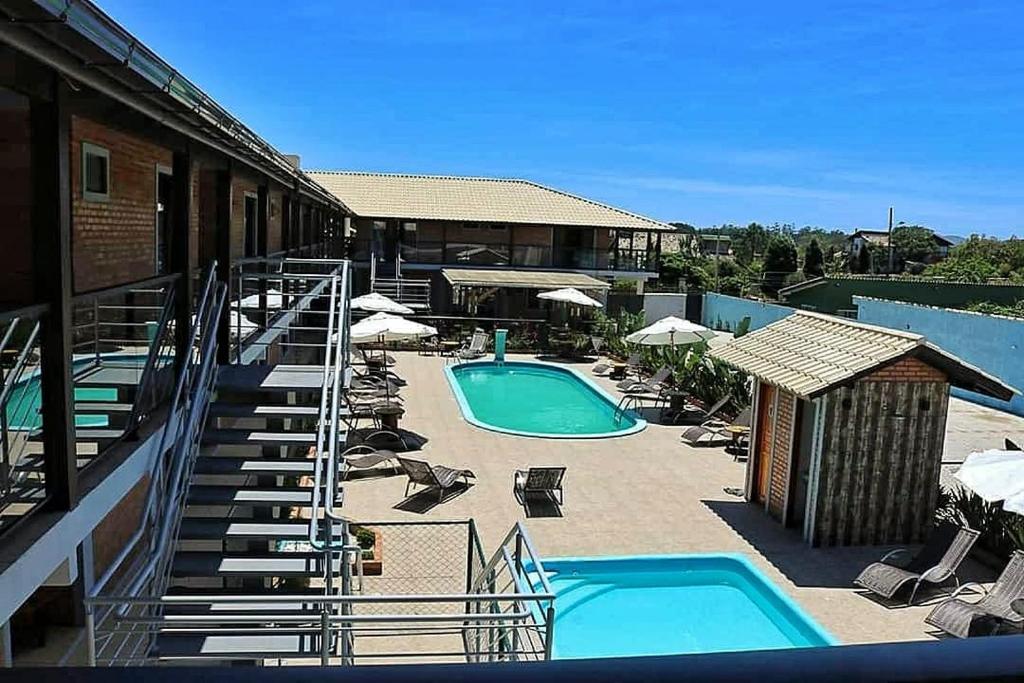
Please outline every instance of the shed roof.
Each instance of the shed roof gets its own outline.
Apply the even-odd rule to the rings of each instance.
[[[504,269],[483,269],[443,268],[442,273],[446,280],[454,286],[477,287],[494,287],[544,289],[554,289],[572,287],[577,289],[606,290],[611,287],[608,283],[585,274],[572,272],[523,271]]]
[[[643,216],[522,179],[374,173],[339,171],[309,171],[308,175],[329,190],[357,214],[364,217],[418,219],[599,227],[641,230],[676,231],[675,227]]]
[[[814,398],[903,358],[913,356],[945,372],[952,385],[1005,400],[1010,399],[1015,390],[992,376],[929,343],[920,335],[856,322],[841,318],[803,311],[798,312],[720,347],[708,351],[713,357],[749,373],[762,381],[782,387],[804,398]]]

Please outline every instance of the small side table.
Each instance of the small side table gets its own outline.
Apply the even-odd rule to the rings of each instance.
[[[404,409],[397,405],[392,405],[379,405],[374,408],[374,413],[380,422],[382,427],[393,431],[398,431],[399,421],[404,414]]]
[[[727,425],[723,431],[732,439],[726,448],[727,452],[731,452],[734,456],[734,460],[744,453],[744,448],[743,441],[749,439],[750,427],[739,425]]]
[[[457,341],[445,340],[440,342],[440,352],[441,356],[454,356],[456,352],[461,346],[462,344]]]
[[[625,364],[619,363],[612,363],[608,378],[614,380],[620,380],[625,379],[627,367],[629,367]]]

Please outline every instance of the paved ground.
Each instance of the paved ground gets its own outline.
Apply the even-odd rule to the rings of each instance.
[[[517,519],[524,519],[542,557],[650,553],[735,552],[744,554],[843,643],[930,638],[923,621],[930,607],[884,606],[852,589],[850,582],[862,567],[881,556],[885,548],[809,549],[794,531],[784,530],[761,510],[724,490],[742,486],[745,467],[718,448],[693,449],[678,439],[682,428],[651,424],[644,432],[625,438],[594,440],[552,440],[510,436],[475,428],[463,420],[443,375],[444,359],[397,353],[397,372],[409,382],[402,393],[407,411],[402,426],[429,438],[421,456],[435,464],[470,468],[477,474],[476,485],[439,505],[422,496],[405,499],[405,477],[374,478],[346,484],[346,512],[356,519],[475,519],[486,550],[492,550]],[[970,449],[998,446],[1006,435],[1024,436],[1024,421],[954,399],[951,404],[946,460],[959,461]],[[528,518],[511,493],[512,471],[530,465],[568,465],[564,517]],[[977,566],[968,566],[966,579],[986,579],[989,574]],[[589,374],[590,364],[577,367]],[[611,383],[598,379],[613,392]]]

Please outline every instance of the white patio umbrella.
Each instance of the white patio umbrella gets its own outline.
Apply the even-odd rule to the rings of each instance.
[[[415,339],[438,335],[437,328],[384,312],[380,312],[370,316],[352,325],[350,332],[352,342],[357,344],[378,341],[382,342]]]
[[[536,295],[538,299],[550,300],[580,306],[594,308],[600,308],[604,306],[601,302],[594,299],[577,289],[571,287],[542,292]]]
[[[658,346],[687,344],[705,341],[714,337],[716,333],[703,326],[673,316],[669,316],[656,321],[650,325],[627,336],[625,341],[645,345]]]
[[[283,307],[283,296],[281,292],[274,289],[268,289],[266,295],[266,308],[269,310],[277,310]],[[246,308],[258,308],[260,304],[260,294],[252,294],[241,299],[240,306]]]
[[[376,292],[374,292],[357,297],[351,300],[350,304],[353,309],[374,312],[381,312],[402,315],[407,315],[415,313],[412,309]]]
[[[954,476],[963,484],[987,502],[1003,501],[1003,508],[1008,511],[1024,515],[1024,452],[992,449],[986,451],[970,453]]]

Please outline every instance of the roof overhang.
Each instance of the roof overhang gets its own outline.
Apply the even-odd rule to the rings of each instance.
[[[582,273],[570,272],[494,269],[443,268],[441,272],[445,279],[454,287],[490,287],[532,289],[555,289],[571,287],[582,290],[609,290],[611,284]]]

